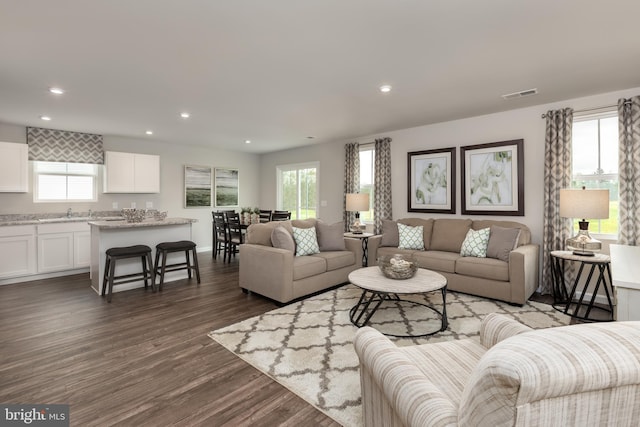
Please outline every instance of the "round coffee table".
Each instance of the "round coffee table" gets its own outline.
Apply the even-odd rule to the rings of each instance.
[[[423,306],[439,315],[441,319],[441,325],[440,329],[420,335],[402,335],[386,334],[386,335],[403,338],[428,336],[447,329],[448,323],[446,312],[446,290],[447,280],[443,275],[420,267],[412,279],[396,280],[385,277],[377,266],[358,269],[350,273],[348,277],[351,283],[363,290],[362,294],[357,304],[351,308],[349,313],[351,322],[358,327],[362,327],[366,325],[384,301],[400,302]],[[401,298],[400,295],[423,294],[440,290],[441,291],[443,302],[442,312],[432,306],[418,302]]]

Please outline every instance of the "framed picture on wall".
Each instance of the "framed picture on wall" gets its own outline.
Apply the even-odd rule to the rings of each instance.
[[[408,153],[408,212],[443,213],[455,214],[456,210],[455,190],[456,186],[455,181],[456,156],[455,147],[447,148],[412,152]]]
[[[238,169],[224,168],[215,168],[215,207],[237,207],[239,198],[239,179]]]
[[[212,193],[212,168],[207,166],[184,165],[184,191],[185,199],[184,204],[185,208],[192,208],[211,207]]]
[[[523,139],[461,147],[462,190],[462,214],[524,216],[524,162]]]

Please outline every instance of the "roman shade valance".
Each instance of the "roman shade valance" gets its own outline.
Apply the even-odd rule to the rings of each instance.
[[[29,160],[42,161],[76,163],[104,164],[103,137],[101,135],[75,132],[41,128],[27,127],[27,141],[29,148]]]

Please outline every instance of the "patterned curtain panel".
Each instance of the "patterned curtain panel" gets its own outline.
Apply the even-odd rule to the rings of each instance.
[[[103,139],[102,135],[82,133],[49,129],[27,127],[27,142],[29,146],[29,160],[57,162],[77,163],[104,164]]]
[[[379,235],[382,231],[382,219],[392,219],[392,198],[391,175],[391,147],[390,149],[391,138],[386,137],[381,139],[376,139],[374,143],[375,151],[374,174],[374,233]]]
[[[565,246],[565,240],[571,236],[571,219],[559,217],[559,195],[561,189],[570,187],[571,181],[571,151],[573,109],[567,108],[560,110],[546,112],[546,121],[544,177],[544,193],[543,242],[543,267],[541,293],[546,294],[551,293],[552,283],[550,252],[556,250],[563,250]]]
[[[629,99],[619,99],[618,104],[619,128],[619,224],[618,243],[635,246],[640,245],[640,136],[640,95]]]
[[[344,183],[343,206],[343,217],[345,229],[345,232],[349,231],[349,227],[355,220],[355,212],[346,212],[346,193],[357,193],[360,189],[360,180],[359,145],[356,141],[354,143],[345,144],[345,168]]]

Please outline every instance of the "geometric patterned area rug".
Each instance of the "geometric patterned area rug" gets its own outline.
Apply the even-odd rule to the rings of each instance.
[[[358,301],[362,290],[352,285],[346,285],[209,333],[211,338],[256,368],[272,378],[344,426],[362,426],[358,359],[352,344],[357,328],[350,322],[349,311]],[[425,338],[390,338],[400,346],[469,338],[478,340],[480,320],[487,314],[494,312],[502,313],[536,329],[570,324],[570,318],[545,304],[530,301],[522,307],[455,292],[447,292],[447,315],[449,323],[447,330]],[[403,303],[385,302],[371,319],[369,325],[381,331],[398,335],[413,334],[439,329],[440,317],[423,306]],[[439,292],[433,292],[426,297],[416,295],[417,301],[436,306],[441,312],[442,298]]]

